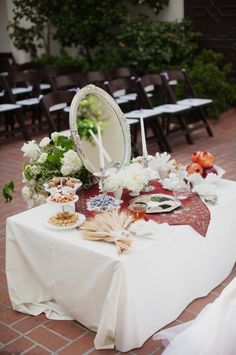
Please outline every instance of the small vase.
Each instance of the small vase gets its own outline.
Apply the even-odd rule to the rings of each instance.
[[[121,197],[123,192],[123,187],[121,186],[117,188],[113,193],[114,193],[114,197],[119,200],[121,201]]]

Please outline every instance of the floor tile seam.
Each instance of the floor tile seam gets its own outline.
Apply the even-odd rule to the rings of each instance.
[[[157,351],[162,350],[164,351],[165,348],[164,345],[162,345],[160,346],[149,354],[152,355],[153,355],[157,353]]]
[[[78,337],[77,338],[72,340],[67,344],[63,345],[62,347],[57,350],[57,352],[64,350],[65,348],[73,344],[73,343],[81,338],[86,335],[90,333],[89,329],[88,331],[82,334]]]
[[[37,347],[38,344],[35,344],[35,342],[32,346],[20,353],[22,354],[19,355],[23,355],[27,353],[27,352],[32,350]]]
[[[40,328],[44,328],[44,329],[49,331],[56,335],[60,336],[61,338],[70,342],[76,340],[74,339],[70,339],[60,333],[57,332],[50,328],[46,327],[46,325],[44,324],[40,326],[42,327]],[[76,338],[77,340],[80,336]],[[82,336],[84,334],[83,332]]]
[[[0,299],[0,305],[4,305],[3,306],[8,308],[8,312],[10,310],[12,310],[12,306],[4,304]]]
[[[34,326],[30,329],[25,332],[22,331],[22,333],[24,336],[28,336],[30,332],[31,332],[37,329],[38,328],[42,327],[44,323],[42,324],[38,324]],[[20,324],[20,321],[19,322]]]
[[[6,326],[13,328],[11,329],[15,330],[14,326],[16,325],[20,322],[26,319],[27,319],[28,316],[26,314],[25,317],[22,318],[15,321],[16,322],[11,323],[7,323],[3,322],[6,324],[8,325]],[[11,307],[10,311],[14,311]],[[16,330],[20,332],[20,331],[16,329]]]
[[[52,350],[48,348],[44,345],[38,342],[33,339],[32,339],[26,335],[23,337],[30,341],[34,343],[34,347],[38,346],[51,353],[52,355]],[[27,351],[28,350],[24,351],[27,352]]]
[[[9,344],[10,345],[15,341],[19,340],[22,336],[23,335],[20,335],[18,336],[6,343],[4,344],[3,342],[3,348],[2,349],[6,348]]]
[[[70,323],[81,329],[85,331],[86,332],[90,331],[91,330],[87,328],[83,325],[75,320],[69,320],[69,322],[72,322]]]
[[[96,351],[95,347],[93,347],[88,350],[82,353],[82,355],[89,355],[92,351]]]
[[[192,314],[195,315],[197,315],[197,313],[193,311],[186,308],[185,307],[185,311],[187,311]]]

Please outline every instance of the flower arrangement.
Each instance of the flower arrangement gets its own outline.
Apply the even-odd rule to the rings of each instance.
[[[80,159],[74,148],[72,141],[70,138],[63,136],[56,132],[53,132],[50,137],[44,137],[39,144],[33,140],[23,144],[21,149],[24,154],[26,161],[23,166],[23,172],[22,170],[24,187],[22,189],[22,194],[27,203],[28,208],[45,203],[48,195],[44,187],[44,183],[56,176],[68,176],[78,178],[83,182],[86,182],[88,178],[88,173],[82,164]]]
[[[147,184],[150,179],[150,175],[148,169],[139,163],[135,162],[128,165],[117,171],[116,169],[111,169],[107,172],[109,176],[105,178],[105,190],[113,192],[120,188],[126,188],[131,191],[138,193],[141,191],[145,184]]]

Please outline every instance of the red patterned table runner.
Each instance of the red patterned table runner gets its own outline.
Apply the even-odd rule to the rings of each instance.
[[[182,200],[182,206],[171,212],[163,213],[147,214],[147,219],[152,219],[160,223],[167,223],[171,225],[189,225],[193,228],[200,234],[205,237],[207,232],[210,221],[210,212],[208,208],[202,200],[196,194],[192,194],[188,199]],[[98,189],[97,185],[87,190],[81,190],[79,194],[80,198],[77,204],[76,209],[85,214],[88,218],[94,214],[86,209],[86,200],[90,197],[94,196],[98,193]],[[150,183],[155,187],[155,190],[149,193],[144,193],[146,194],[163,193],[169,195],[173,195],[171,191],[162,188],[159,182],[155,182]],[[124,190],[122,196],[123,201],[122,208],[127,208],[131,198],[128,190]]]

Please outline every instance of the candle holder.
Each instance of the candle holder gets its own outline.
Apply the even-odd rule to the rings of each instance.
[[[151,185],[148,182],[147,185],[146,183],[141,191],[144,192],[150,192],[155,190],[155,188]],[[148,160],[147,156],[142,156],[142,158],[141,162],[144,168],[148,168]]]
[[[105,168],[100,168],[100,171],[99,172],[95,172],[94,175],[98,180],[98,184],[99,190],[100,193],[105,194],[105,181],[106,177],[108,177],[109,176],[106,171]]]

